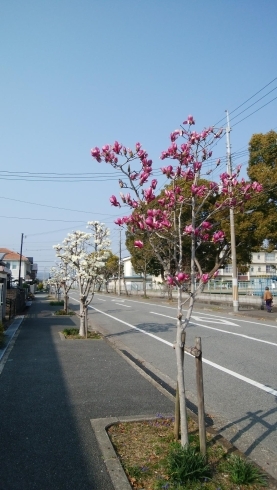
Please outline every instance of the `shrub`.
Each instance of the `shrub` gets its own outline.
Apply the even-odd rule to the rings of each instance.
[[[252,463],[241,457],[237,455],[232,455],[227,461],[227,471],[229,472],[231,481],[234,483],[239,485],[258,484],[266,485],[266,475],[262,474],[256,466]]]
[[[79,335],[79,329],[77,328],[67,328],[63,330],[63,334],[66,335]]]
[[[171,479],[173,481],[179,484],[183,484],[190,481],[197,481],[211,476],[211,469],[204,456],[198,452],[196,448],[192,446],[187,446],[183,447],[178,443],[172,443],[166,464],[168,475]]]

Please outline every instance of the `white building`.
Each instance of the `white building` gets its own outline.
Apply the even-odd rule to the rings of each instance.
[[[20,254],[12,251],[6,248],[0,248],[0,253],[2,256],[2,260],[6,263],[6,267],[11,270],[12,280],[13,285],[19,278],[20,258]],[[20,277],[22,282],[23,282],[31,277],[31,266],[30,262],[27,257],[21,255],[21,266]]]

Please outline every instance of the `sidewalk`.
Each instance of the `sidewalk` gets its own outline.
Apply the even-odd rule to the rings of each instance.
[[[77,320],[73,317],[57,317],[52,315],[56,308],[49,305],[45,297],[37,296],[24,320],[12,340],[0,363],[0,490],[114,490],[89,419],[142,415],[161,413],[173,413],[174,409],[173,403],[124,360],[105,340],[81,340],[75,341],[63,340],[59,334],[64,328],[76,326]]]

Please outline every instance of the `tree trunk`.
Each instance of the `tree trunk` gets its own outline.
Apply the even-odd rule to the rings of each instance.
[[[66,289],[64,291],[64,309],[66,314],[68,314],[68,297]]]
[[[86,315],[85,306],[85,302],[83,297],[80,297],[80,324],[79,335],[85,337],[85,313]]]
[[[143,277],[143,294],[145,298],[147,296],[146,291],[146,274],[144,274]]]
[[[185,335],[184,330],[182,324],[182,293],[181,288],[178,288],[178,310],[177,325],[176,344],[175,348],[176,352],[177,366],[177,376],[179,392],[180,404],[181,433],[181,445],[184,446],[189,443],[188,434],[188,428],[186,407],[185,392],[184,367],[184,349]]]

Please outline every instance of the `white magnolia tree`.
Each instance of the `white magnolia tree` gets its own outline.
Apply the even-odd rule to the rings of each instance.
[[[47,279],[47,283],[50,287],[50,291],[51,293],[51,288],[54,288],[56,298],[59,299],[60,293],[62,286],[63,277],[63,273],[59,266],[55,266],[57,267],[52,267],[50,270],[50,276],[48,280]]]
[[[95,289],[98,279],[107,257],[110,244],[108,228],[104,224],[97,221],[88,222],[88,227],[92,232],[88,233],[80,231],[75,231],[67,236],[62,243],[54,246],[57,256],[63,263],[72,268],[75,272],[75,279],[78,283],[80,298],[80,327],[79,334],[85,337],[87,329],[87,309],[94,295]]]
[[[64,309],[67,315],[68,311],[68,294],[75,280],[74,269],[67,262],[61,261],[56,267],[52,267],[50,271],[50,277],[46,283],[53,287],[55,291],[55,295],[59,300],[61,288],[64,290]]]

